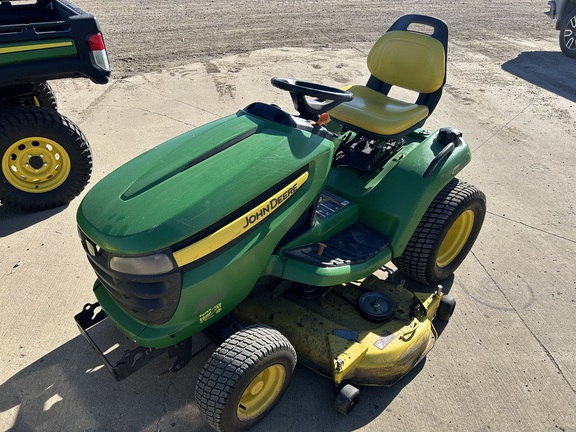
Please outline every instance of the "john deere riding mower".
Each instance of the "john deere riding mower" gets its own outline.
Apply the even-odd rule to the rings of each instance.
[[[292,115],[277,106],[257,102],[223,118],[176,137],[125,164],[94,186],[80,205],[77,217],[81,242],[98,277],[93,288],[99,303],[88,304],[76,318],[80,328],[117,379],[126,377],[164,351],[176,358],[170,370],[177,371],[191,359],[191,337],[202,331],[219,344],[199,376],[195,398],[208,423],[217,430],[231,431],[247,429],[269,412],[287,388],[297,360],[334,381],[337,392],[334,406],[343,414],[351,410],[358,397],[357,385],[391,385],[415,366],[432,347],[437,336],[432,319],[449,320],[456,303],[437,286],[461,264],[479,233],[485,214],[485,195],[473,186],[454,178],[470,160],[470,151],[459,130],[447,127],[431,133],[421,128],[439,100],[445,80],[447,33],[446,23],[430,17],[411,15],[400,18],[369,52],[368,67],[372,75],[366,85],[350,86],[345,90],[284,78],[272,78],[272,85],[289,92],[299,115]],[[116,363],[110,361],[87,330],[107,317],[137,346]],[[399,273],[378,271],[391,260],[404,275],[434,288],[422,293],[408,291]],[[416,102],[403,102],[387,95],[393,85],[419,92]],[[411,23],[431,29],[429,34],[408,29]]]

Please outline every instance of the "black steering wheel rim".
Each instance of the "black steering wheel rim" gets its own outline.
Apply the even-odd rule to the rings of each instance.
[[[271,80],[272,85],[283,90],[289,91],[289,92],[331,101],[345,102],[353,99],[353,94],[347,91],[319,84],[302,81],[291,78],[273,77]]]
[[[283,90],[289,91],[295,108],[303,119],[315,120],[318,115],[328,112],[331,109],[342,103],[353,99],[353,94],[347,91],[319,84],[296,80],[291,78],[272,77],[271,81],[272,85]],[[306,99],[306,97],[317,98],[314,100]]]

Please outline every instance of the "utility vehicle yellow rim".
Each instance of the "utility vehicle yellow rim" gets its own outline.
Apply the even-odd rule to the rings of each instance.
[[[270,366],[265,369],[252,380],[242,395],[237,410],[237,416],[240,421],[249,421],[261,415],[277,398],[281,390],[286,379],[286,369],[280,364],[276,364]]]
[[[33,100],[34,106],[41,107],[40,102],[36,96],[33,96]]]
[[[458,255],[464,246],[470,235],[474,224],[474,212],[471,210],[467,210],[459,216],[450,228],[440,246],[436,262],[438,267],[444,267],[450,264]]]
[[[16,142],[7,149],[2,158],[2,173],[11,185],[20,190],[29,193],[44,193],[59,187],[68,177],[71,166],[70,157],[64,148],[56,142],[50,139],[42,137],[27,137]]]

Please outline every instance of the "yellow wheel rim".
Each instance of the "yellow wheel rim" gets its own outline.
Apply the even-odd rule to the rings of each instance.
[[[71,166],[70,157],[63,147],[53,140],[42,137],[28,137],[18,141],[9,147],[2,157],[2,173],[9,183],[16,188],[27,193],[45,193],[58,187],[68,178]]]
[[[276,364],[270,366],[265,369],[252,380],[245,390],[241,397],[237,410],[237,416],[240,421],[249,421],[259,416],[276,401],[286,379],[286,369],[280,364]]]
[[[438,267],[444,267],[448,265],[456,258],[463,248],[467,241],[473,228],[475,216],[473,210],[465,210],[456,220],[450,228],[440,246],[436,262]]]
[[[34,106],[41,107],[41,106],[40,102],[36,96],[33,96],[33,102]]]

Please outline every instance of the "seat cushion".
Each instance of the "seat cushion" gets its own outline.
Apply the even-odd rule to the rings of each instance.
[[[427,117],[429,111],[426,106],[403,102],[380,93],[364,86],[358,85],[346,89],[354,94],[354,100],[343,103],[332,109],[329,114],[337,120],[356,127],[376,135],[390,136],[402,133]]]

